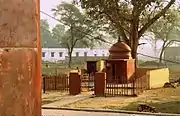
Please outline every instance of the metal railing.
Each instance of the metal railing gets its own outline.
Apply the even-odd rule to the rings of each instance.
[[[46,93],[48,91],[57,91],[60,92],[58,91],[67,92],[69,91],[69,77],[67,76],[47,76],[47,75],[43,77],[42,80],[42,85],[43,93]]]
[[[129,79],[125,78],[127,77],[120,76],[122,77],[118,76],[116,76],[109,79],[106,79],[106,85],[105,96],[136,96],[141,93],[145,90],[147,90],[149,86],[148,79],[149,81],[148,76],[144,76],[139,78],[135,78],[133,77]]]

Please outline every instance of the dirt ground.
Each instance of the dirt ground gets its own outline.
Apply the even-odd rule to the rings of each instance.
[[[44,94],[43,92],[42,97],[42,105],[47,104],[61,100],[63,97],[68,96],[68,93],[66,92],[48,92]]]
[[[42,112],[43,115],[41,116],[146,116],[146,115],[139,115],[141,114],[137,115],[133,114],[117,113],[113,113],[101,112],[89,112],[79,111],[65,110],[47,110],[43,109]],[[150,116],[148,114],[147,116]]]
[[[96,108],[102,109],[100,108],[107,109],[114,109],[119,110],[117,109],[126,110],[130,110],[135,111],[138,103],[146,103],[155,107],[156,107],[159,112],[168,113],[180,113],[180,88],[175,88],[177,89],[171,88],[160,88],[162,89],[149,90],[142,94],[138,97],[101,97],[91,98],[75,103],[68,105],[65,107],[76,108],[89,108],[98,109]]]

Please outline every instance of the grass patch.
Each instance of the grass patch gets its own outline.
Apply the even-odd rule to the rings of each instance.
[[[157,112],[168,113],[180,113],[180,88],[175,88],[177,89],[171,88],[161,88],[159,89],[149,90],[137,97],[99,97],[91,98],[72,104],[66,106],[66,107],[75,108],[93,108],[99,109],[97,108],[104,109],[121,110],[136,111],[138,103],[146,103],[152,106],[157,107],[155,108],[159,111]]]
[[[159,102],[155,103],[151,102],[143,102],[145,103],[151,105],[149,106],[154,106],[157,110],[158,112],[165,113],[174,113],[179,114],[180,112],[180,106],[179,108],[180,104],[180,101],[170,101],[168,102]],[[137,107],[139,103],[143,103],[141,102],[133,102],[128,105],[126,106],[110,106],[104,107],[104,109],[108,109],[119,110],[136,111],[137,111]]]
[[[72,68],[68,68],[67,65],[59,63],[42,63],[42,74],[51,75],[60,75],[69,74],[70,70],[76,69],[76,67],[80,67],[78,68],[80,69],[84,67],[81,65],[76,64],[72,65]],[[46,64],[48,64],[48,68],[47,69]]]

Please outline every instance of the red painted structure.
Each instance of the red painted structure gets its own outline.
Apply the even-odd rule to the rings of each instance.
[[[132,79],[135,71],[135,60],[131,58],[131,51],[130,47],[126,44],[123,42],[121,41],[116,43],[109,49],[110,54],[108,60],[106,60],[106,68],[107,78],[108,82],[112,82],[118,79],[120,84],[121,83],[128,81],[127,82],[131,80],[131,77]]]
[[[106,73],[101,72],[97,72],[95,75],[95,83],[94,94],[97,96],[104,96],[105,95],[106,85]]]
[[[81,93],[81,82],[80,75],[77,73],[70,73],[69,84],[69,91],[70,95],[77,95]]]
[[[0,36],[0,116],[41,116],[41,50],[40,27],[40,0],[1,0],[0,9],[1,13],[0,22],[1,27]]]
[[[109,49],[110,56],[109,54],[109,59],[132,59],[131,54],[131,49],[128,45],[121,41],[120,41],[116,43]]]

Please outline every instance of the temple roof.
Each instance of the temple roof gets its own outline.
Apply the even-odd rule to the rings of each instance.
[[[125,43],[123,41],[119,41],[121,42],[118,42],[114,44],[113,45],[109,50],[110,54],[112,52],[131,52],[131,48]]]
[[[112,45],[112,46],[109,50],[110,55],[109,58],[112,59],[131,59],[131,49],[127,44],[122,41],[120,41],[116,43]]]

